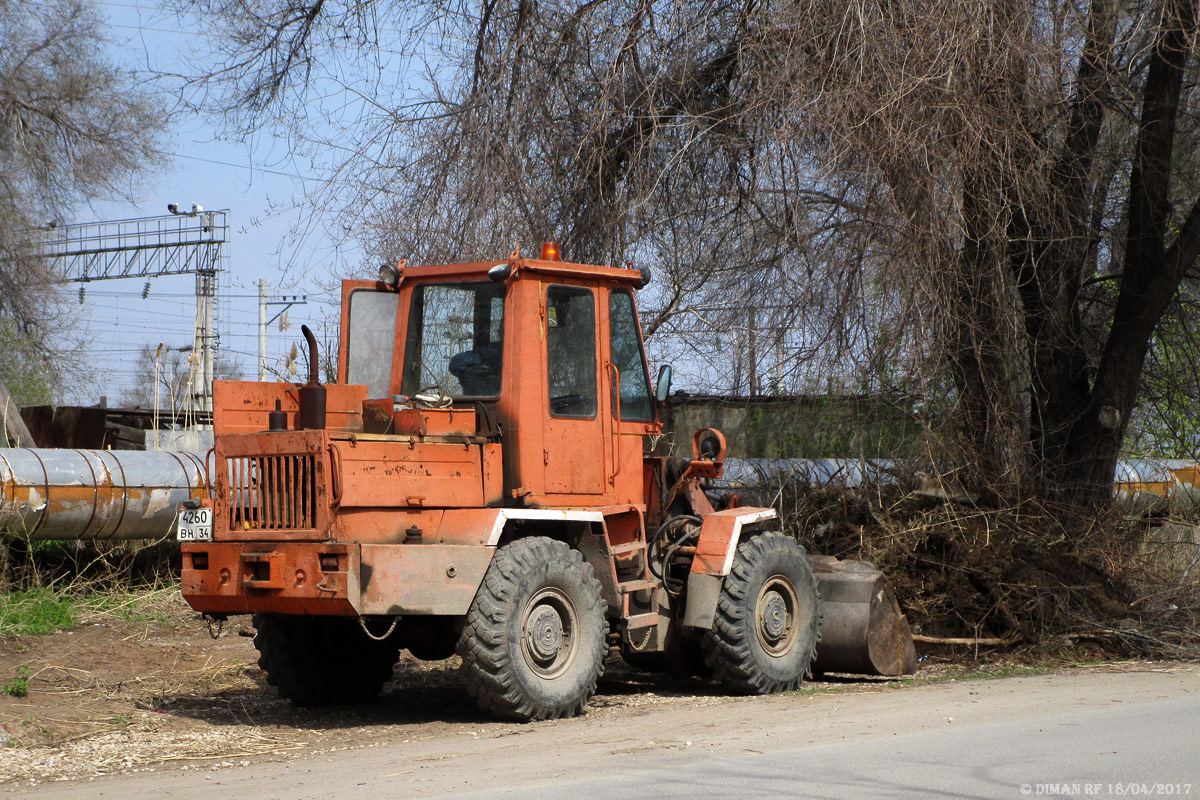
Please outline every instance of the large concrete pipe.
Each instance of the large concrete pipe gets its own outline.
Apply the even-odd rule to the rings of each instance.
[[[0,448],[0,535],[15,535],[35,540],[64,539],[132,539],[157,538],[169,533],[179,505],[185,500],[208,496],[203,455],[192,452]]]

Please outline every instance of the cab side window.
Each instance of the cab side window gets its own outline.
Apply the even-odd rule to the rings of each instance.
[[[348,350],[346,382],[352,384],[366,384],[368,398],[376,399],[391,396],[389,391],[398,306],[398,294],[390,292],[378,292],[371,290],[354,290],[349,295],[348,333]]]
[[[597,407],[595,310],[594,296],[590,289],[564,286],[550,286],[547,291],[546,334],[548,361],[548,388],[550,413],[557,417],[589,418],[595,416]]]
[[[610,335],[610,347],[611,361],[619,372],[620,406],[620,418],[624,420],[649,422],[654,420],[654,406],[650,395],[648,374],[632,294],[624,291],[612,291],[609,295]],[[617,407],[616,384],[612,387],[613,397],[613,409]]]

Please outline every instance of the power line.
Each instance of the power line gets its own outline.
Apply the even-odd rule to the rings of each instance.
[[[132,309],[125,307],[95,303],[85,303],[83,307],[110,311],[141,314],[166,317],[186,321],[188,325],[192,325],[192,320],[179,314],[167,311],[159,311],[151,309]],[[233,325],[251,327],[257,327],[256,323],[233,320],[225,320],[221,325]],[[224,311],[248,315],[254,313],[243,309],[225,309]],[[95,321],[101,324],[110,324],[115,325],[128,323],[120,323],[116,320],[108,320],[100,319]],[[186,304],[179,304],[186,309]]]
[[[88,295],[120,297],[136,297],[138,292],[93,290],[89,288]],[[166,298],[194,298],[194,293],[176,293],[152,291],[149,299]],[[222,293],[221,299],[257,299],[258,294],[234,294]]]
[[[240,164],[220,160],[182,154],[166,151],[156,151],[163,155],[240,169],[246,169],[279,176],[295,178],[301,180],[316,181],[321,180],[313,176],[306,176],[272,169],[251,164]]]

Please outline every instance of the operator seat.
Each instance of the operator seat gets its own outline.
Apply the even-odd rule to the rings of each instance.
[[[485,397],[498,395],[500,391],[501,375],[501,342],[492,342],[468,351],[461,352],[452,357],[448,365],[450,373],[459,381],[464,395]]]

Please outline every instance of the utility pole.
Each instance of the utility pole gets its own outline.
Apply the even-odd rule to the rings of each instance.
[[[280,296],[269,298],[266,292],[266,280],[261,278],[259,282],[258,305],[258,381],[266,381],[267,349],[267,327],[277,319],[292,306],[306,304],[307,300],[306,295]],[[267,313],[268,306],[280,306],[284,307],[268,320]]]
[[[267,329],[266,302],[266,279],[260,279],[258,287],[258,382],[265,382],[266,366],[266,352],[267,342],[266,333]]]
[[[199,412],[211,414],[213,407],[212,385],[214,374],[213,359],[216,341],[216,337],[213,325],[214,315],[216,273],[210,270],[197,271],[197,316],[200,323],[197,327],[195,346],[200,358],[201,385],[195,395],[196,407]]]

